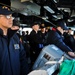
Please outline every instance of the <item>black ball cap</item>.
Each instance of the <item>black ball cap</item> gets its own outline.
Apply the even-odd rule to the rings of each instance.
[[[68,27],[64,24],[67,24],[62,20],[58,20],[57,23],[57,28],[59,26],[65,30],[68,30]]]
[[[9,8],[6,6],[0,6],[0,14],[3,15],[9,15],[13,13],[10,9],[11,8]]]
[[[40,26],[40,22],[34,22],[34,24],[33,22],[31,26],[38,25]]]

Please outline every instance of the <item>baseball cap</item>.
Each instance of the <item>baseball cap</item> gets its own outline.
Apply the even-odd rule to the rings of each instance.
[[[62,20],[57,22],[57,26],[59,26],[65,30],[68,30],[68,27],[67,27],[65,22]]]
[[[31,26],[38,25],[40,26],[40,23],[38,22],[34,22],[34,24],[33,22]]]
[[[0,14],[4,15],[8,15],[14,13],[10,10],[11,9],[6,6],[0,6]]]
[[[45,24],[44,23],[40,25],[40,28],[45,28]]]

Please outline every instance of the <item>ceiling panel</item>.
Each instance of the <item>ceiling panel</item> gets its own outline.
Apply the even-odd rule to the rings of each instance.
[[[34,15],[32,14],[37,15],[41,14],[40,13],[40,6],[36,4],[29,1],[30,2],[24,2],[26,1],[22,2],[21,2],[18,0],[11,0],[11,4],[12,10],[16,11],[16,12],[26,15]]]

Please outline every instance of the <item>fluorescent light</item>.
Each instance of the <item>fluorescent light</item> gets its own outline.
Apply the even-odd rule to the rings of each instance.
[[[48,19],[48,17],[47,15],[46,17],[42,17],[42,19],[45,19],[43,20]]]
[[[29,1],[31,0],[21,0],[21,2],[24,2]]]
[[[44,6],[45,9],[51,13],[56,13],[48,6]]]
[[[55,3],[58,3],[56,2],[58,1],[54,0]]]
[[[68,22],[73,22],[75,20],[71,19],[68,19]]]
[[[55,18],[57,18],[57,16],[55,15],[51,15]]]
[[[46,22],[50,22],[49,21],[45,19]]]

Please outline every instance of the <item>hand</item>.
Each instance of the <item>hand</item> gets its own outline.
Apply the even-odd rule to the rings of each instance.
[[[68,52],[68,55],[71,57],[75,58],[75,53],[73,52]]]

